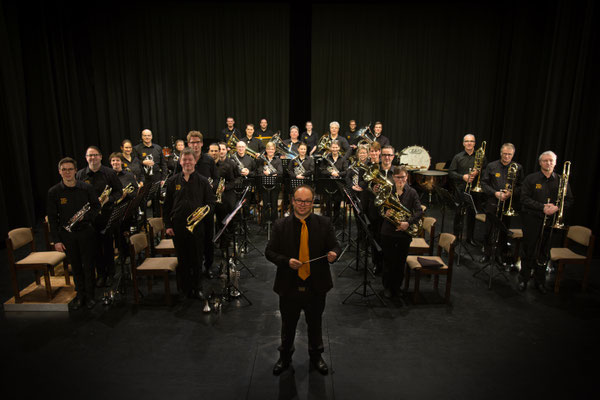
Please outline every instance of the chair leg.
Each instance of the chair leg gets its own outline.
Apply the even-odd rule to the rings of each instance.
[[[562,261],[559,261],[558,265],[557,270],[554,288],[554,293],[558,294],[559,292],[560,282],[562,279],[564,265]]]
[[[63,262],[64,275],[65,277],[65,282],[68,287],[70,284],[69,263],[68,265],[68,263],[65,259]]]
[[[11,264],[10,268],[11,272],[11,282],[13,289],[15,301],[15,303],[21,303],[22,301],[20,294],[17,277],[16,274],[16,268]]]
[[[47,294],[48,300],[52,300],[53,295],[52,294],[52,290],[50,278],[50,274],[49,269],[46,269],[44,272],[45,288]]]
[[[35,275],[35,279],[36,283],[38,286],[41,285],[40,274],[38,270],[36,270],[34,271]]]
[[[152,289],[153,281],[153,276],[151,275],[150,274],[147,278],[147,285],[148,293],[151,293]]]
[[[588,259],[585,264],[584,275],[582,285],[582,291],[584,291],[584,293],[587,289],[587,286],[590,268],[590,266],[591,260]]]
[[[414,288],[413,303],[416,304],[417,302],[419,289],[420,283],[420,273],[419,269],[415,269],[415,281]]]

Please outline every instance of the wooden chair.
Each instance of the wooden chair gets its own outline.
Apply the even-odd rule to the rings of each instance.
[[[35,271],[35,277],[37,285],[41,284],[40,277],[40,273],[44,273],[45,287],[48,299],[51,300],[53,296],[50,278],[50,271],[53,271],[54,267],[63,262],[66,285],[70,285],[70,280],[68,266],[65,253],[56,251],[45,251],[39,252],[35,251],[35,242],[32,228],[17,228],[9,232],[6,241],[7,253],[13,289],[16,303],[22,303],[17,278],[17,271],[22,270],[31,270]],[[30,243],[31,252],[19,261],[15,261],[15,251]]]
[[[446,162],[438,162],[437,164],[436,162],[434,169],[440,171],[448,171],[448,169],[446,168],[444,168],[446,164]]]
[[[418,261],[418,256],[408,256],[405,269],[405,291],[409,289],[410,273],[413,270],[415,278],[413,302],[416,305],[418,297],[421,275],[425,274],[430,275],[434,275],[434,289],[437,291],[440,275],[446,275],[445,302],[450,304],[450,295],[454,257],[454,250],[456,242],[456,237],[448,233],[442,233],[439,238],[437,256],[422,256],[422,258],[438,262],[443,265],[440,267],[423,267]],[[448,263],[445,263],[441,257],[442,249],[448,253]]]
[[[585,265],[584,274],[582,285],[582,290],[586,292],[591,260],[593,255],[594,247],[595,237],[592,233],[591,229],[583,226],[570,226],[565,239],[564,247],[560,248],[551,248],[550,255],[552,261],[557,261],[558,265],[554,289],[555,294],[559,292],[560,281],[562,280],[565,264],[581,264]],[[570,242],[575,242],[583,246],[587,247],[586,255],[581,255],[574,252],[568,248]]]
[[[151,218],[147,221],[149,222],[148,228],[150,240],[151,250],[151,255],[154,257],[156,254],[169,256],[176,254],[173,239],[165,239],[165,229],[163,219],[158,217],[156,218]],[[155,244],[156,236],[159,235],[159,242]]]
[[[139,305],[139,291],[137,281],[138,276],[148,276],[148,292],[151,292],[152,286],[152,281],[151,277],[158,276],[163,277],[166,302],[171,306],[172,300],[170,293],[170,273],[175,272],[178,264],[176,257],[150,257],[150,248],[148,242],[148,236],[144,233],[139,233],[130,237],[130,252],[132,276],[134,288],[134,295],[135,303]],[[137,263],[137,256],[144,250],[144,260],[139,266]]]
[[[425,254],[429,253],[430,256],[433,256],[433,247],[435,235],[435,229],[436,219],[432,217],[425,217],[423,220],[423,231],[421,237],[417,237],[412,239],[409,249],[409,254]],[[425,239],[425,233],[427,233],[429,237],[429,244]]]

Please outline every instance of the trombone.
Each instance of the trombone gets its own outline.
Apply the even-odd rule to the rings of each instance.
[[[476,150],[475,155],[475,159],[473,168],[469,169],[469,175],[474,171],[478,172],[476,185],[473,187],[472,182],[468,182],[465,188],[465,193],[476,192],[482,192],[482,188],[480,185],[481,172],[482,170],[486,147],[486,141],[483,141],[479,149]]]
[[[512,162],[509,167],[507,174],[507,179],[505,184],[505,188],[501,191],[506,192],[510,191],[510,195],[508,207],[505,211],[506,204],[506,200],[498,200],[496,215],[500,218],[503,216],[517,216],[518,214],[512,207],[512,203],[514,192],[516,179],[518,171],[518,164]]]

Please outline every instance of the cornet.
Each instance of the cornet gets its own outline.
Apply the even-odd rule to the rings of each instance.
[[[209,212],[210,210],[210,206],[208,205],[204,205],[206,206],[199,207],[191,214],[188,216],[186,230],[187,228],[190,233],[193,233],[196,226]]]

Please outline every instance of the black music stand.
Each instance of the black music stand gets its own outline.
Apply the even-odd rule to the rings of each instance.
[[[319,193],[325,194],[329,196],[335,196],[339,191],[338,183],[343,182],[340,178],[318,178],[316,184],[316,192]],[[321,214],[323,214],[323,209],[325,205],[324,201],[322,199],[320,203],[321,209]],[[334,215],[329,216],[334,224],[334,229],[337,221],[333,221]],[[327,207],[328,212],[333,213],[333,209],[331,210]]]
[[[232,282],[230,270],[232,267],[236,272],[240,272],[245,268],[254,277],[254,275],[240,259],[237,254],[236,247],[235,230],[233,230],[233,243],[232,256],[230,257],[226,253],[226,260],[225,264],[227,280],[225,287],[224,286],[222,296],[223,300],[231,301],[232,298],[242,297],[251,305],[253,304],[233,282]],[[233,219],[237,213],[243,206],[246,201],[245,196],[249,189],[249,187],[247,187],[246,191],[241,198],[232,212],[222,221],[223,226],[213,239],[213,243],[216,243]],[[244,266],[239,270],[235,269],[236,261]]]
[[[253,249],[257,251],[262,255],[265,255],[249,240],[248,235],[249,230],[247,222],[248,217],[245,213],[246,209],[246,205],[243,206],[240,214],[242,222],[240,226],[242,233],[244,239],[240,245],[241,252],[248,254],[248,245],[250,245]],[[240,201],[246,197],[249,192],[254,192],[255,188],[254,179],[245,177],[239,183],[235,185],[234,190]],[[235,235],[235,229],[234,232]]]
[[[473,274],[474,277],[483,272],[489,267],[490,271],[485,273],[489,275],[488,289],[491,289],[493,276],[501,275],[508,281],[510,280],[506,275],[503,266],[496,261],[500,256],[499,252],[500,248],[499,243],[500,233],[504,233],[509,238],[513,236],[513,234],[495,214],[487,212],[486,217],[491,223],[490,242],[490,258],[489,262],[479,269]]]
[[[367,228],[370,224],[370,221],[362,209],[360,199],[349,189],[345,188],[344,191],[351,205],[351,213],[354,209],[355,221],[357,228],[357,237],[355,241],[350,238],[345,248],[342,250],[342,256],[352,244],[355,246],[355,256],[338,275],[339,278],[355,262],[355,271],[359,270],[360,257],[361,253],[360,247],[361,235],[359,222],[355,219],[357,215],[362,215],[366,222]],[[363,252],[364,258],[364,266],[367,267],[368,263],[368,253],[365,248]],[[368,271],[373,277],[372,271]]]
[[[445,216],[447,207],[448,208],[455,211],[459,208],[454,198],[448,190],[435,186],[434,185],[434,190],[437,197],[441,205],[440,212],[441,210],[442,218],[441,225],[438,233],[434,239],[440,236],[444,232]]]
[[[278,176],[264,175],[257,178],[262,189],[269,195],[271,191],[272,191],[278,188],[280,181],[280,177]],[[265,219],[265,209],[268,209],[268,215],[270,216],[273,211],[273,205],[270,201],[268,207],[269,208],[265,207],[266,203],[263,197],[263,206],[262,215]],[[272,221],[268,219],[266,223],[267,229],[267,240],[270,240],[270,237]],[[274,206],[277,207],[277,204]]]
[[[467,215],[466,211],[469,207],[473,209],[475,214],[477,214],[477,210],[472,197],[471,193],[461,192],[457,192],[460,197],[461,202],[457,211],[460,212],[460,226],[457,230],[455,227],[455,231],[458,231],[458,235],[457,242],[458,240],[457,253],[457,261],[456,266],[460,265],[460,261],[462,254],[463,248],[471,258],[472,261],[474,261],[473,255],[471,254],[466,246],[464,246],[464,240],[463,235],[465,223],[466,215]]]
[[[375,295],[383,305],[387,307],[387,305],[380,295],[375,291],[368,279],[368,269],[366,263],[367,260],[365,256],[365,266],[363,270],[363,280],[342,302],[344,305],[350,297],[355,294],[360,296],[363,301],[364,299],[368,305],[369,303],[368,297]],[[355,219],[359,221],[360,227],[364,233],[368,243],[370,242],[376,249],[376,251],[381,252],[382,250],[378,243],[375,240],[369,230],[367,222],[365,221],[366,215],[359,213],[355,215]],[[372,293],[367,294],[367,288],[369,288]],[[358,270],[358,258],[356,261]],[[362,287],[362,291],[358,290]]]

